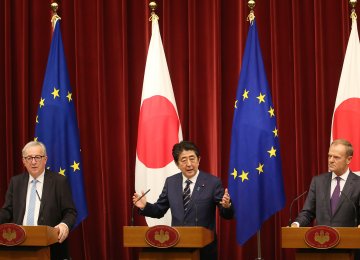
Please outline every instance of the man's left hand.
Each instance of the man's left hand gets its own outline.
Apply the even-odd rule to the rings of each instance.
[[[224,196],[223,194],[222,201],[219,203],[225,208],[230,208],[231,204],[230,196],[228,192],[228,190],[226,187],[225,191]]]
[[[58,235],[58,242],[61,243],[66,239],[69,233],[69,229],[67,225],[65,223],[61,223],[54,227],[59,230]]]

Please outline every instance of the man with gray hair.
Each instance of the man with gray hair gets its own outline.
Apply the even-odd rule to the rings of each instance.
[[[27,171],[25,173],[12,177],[6,195],[5,201],[3,206],[0,210],[0,223],[14,223],[20,225],[36,226],[39,225],[46,225],[54,227],[58,230],[58,243],[53,244],[50,248],[51,252],[51,259],[69,259],[67,246],[65,241],[76,220],[77,212],[72,199],[71,190],[65,176],[50,171],[45,168],[47,160],[46,148],[42,142],[32,141],[25,145],[22,151],[22,161]]]

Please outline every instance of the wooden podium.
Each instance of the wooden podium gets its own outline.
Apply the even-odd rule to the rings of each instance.
[[[124,226],[123,231],[124,247],[131,247],[142,248],[139,254],[139,259],[144,260],[163,260],[167,259],[178,260],[185,260],[187,259],[196,260],[200,258],[199,249],[211,243],[214,239],[214,233],[210,230],[203,227],[174,227],[178,232],[180,237],[178,243],[174,247],[168,248],[155,248],[151,246],[146,242],[145,235],[149,227],[145,226]]]
[[[333,227],[338,231],[340,238],[339,243],[334,247],[330,249],[315,249],[307,245],[305,241],[305,234],[311,227],[303,227],[297,228],[283,227],[281,232],[282,234],[282,248],[296,248],[296,260],[333,260],[354,259],[354,249],[360,249],[360,228],[354,227]]]
[[[20,244],[16,246],[0,246],[0,260],[16,259],[31,260],[41,260],[50,259],[50,245],[58,242],[58,233],[56,229],[52,227],[46,226],[22,226],[26,233],[26,237],[24,241]]]

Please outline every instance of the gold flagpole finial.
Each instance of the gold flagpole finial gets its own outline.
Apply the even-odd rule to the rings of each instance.
[[[153,21],[151,20],[156,19],[158,20],[160,18],[156,15],[155,11],[157,7],[157,6],[156,2],[151,2],[150,1],[149,6],[151,10],[151,18],[150,16],[149,21]]]
[[[51,3],[51,8],[53,12],[53,17],[52,15],[51,21],[53,29],[55,28],[55,25],[58,20],[61,19],[60,16],[58,16],[57,12],[58,8],[58,4],[56,2],[52,2],[54,3]]]
[[[357,0],[349,0],[349,4],[351,5],[351,9],[352,8],[350,17],[353,19],[356,19],[357,17],[355,9],[357,2]]]
[[[248,3],[249,9],[250,7],[250,12],[248,16],[247,17],[247,21],[250,21],[250,24],[252,24],[255,18],[254,10],[253,10],[255,6],[255,0],[249,0]]]

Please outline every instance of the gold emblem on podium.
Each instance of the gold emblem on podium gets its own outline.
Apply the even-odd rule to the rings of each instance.
[[[155,240],[161,242],[159,243],[163,243],[169,240],[169,232],[167,231],[163,232],[165,231],[161,229],[160,231],[155,232],[154,238]]]
[[[318,242],[319,244],[323,244],[327,242],[329,242],[330,238],[330,237],[328,232],[324,232],[324,230],[321,230],[319,234],[319,232],[316,232],[314,236],[314,240]]]
[[[12,240],[16,239],[16,231],[13,230],[9,228],[5,230],[4,229],[2,236],[2,237],[8,241],[12,241]]]

